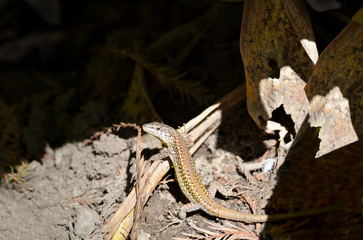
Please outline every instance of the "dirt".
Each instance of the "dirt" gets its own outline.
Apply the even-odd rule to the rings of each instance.
[[[35,160],[31,165],[31,173],[25,177],[26,183],[22,184],[13,184],[1,189],[0,202],[1,229],[0,239],[82,239],[91,236],[98,240],[103,237],[99,234],[95,233],[95,229],[101,228],[104,224],[104,220],[116,210],[117,206],[126,196],[127,181],[132,178],[134,158],[130,156],[134,139],[125,140],[113,135],[103,135],[100,139],[87,146],[82,143],[71,143],[54,150],[48,147],[45,154],[40,163]]]
[[[40,161],[33,161],[30,172],[24,179],[25,183],[10,183],[0,189],[0,239],[102,239],[104,235],[102,230],[106,223],[112,216],[132,188],[135,177],[135,146],[136,138],[124,139],[112,134],[104,134],[98,139],[85,146],[84,142],[69,143],[57,149],[52,149],[48,146],[43,157]],[[196,166],[206,185],[216,179],[225,184],[236,187],[240,193],[255,199],[258,206],[257,211],[266,204],[274,182],[269,180],[269,173],[261,174],[261,170],[255,173],[263,178],[258,187],[249,183],[243,175],[237,170],[238,162],[235,155],[241,156],[245,159],[257,159],[265,153],[268,146],[257,144],[261,141],[261,136],[253,138],[259,130],[252,128],[243,133],[227,127],[211,136],[194,156]],[[195,230],[195,226],[206,229],[210,226],[202,220],[224,223],[224,221],[213,218],[200,211],[189,214],[186,221],[181,222],[174,216],[181,203],[188,203],[175,182],[161,183],[149,201],[144,210],[140,239],[171,239],[175,237],[183,237],[185,233],[201,234]],[[223,197],[219,197],[218,201],[227,207],[249,212],[248,205],[237,197],[227,199]],[[270,139],[266,144],[272,146],[274,141]],[[169,180],[173,178],[174,173],[170,172]],[[271,151],[267,154],[273,156],[275,152]],[[256,226],[251,227],[256,233]],[[227,150],[234,148],[235,152]]]

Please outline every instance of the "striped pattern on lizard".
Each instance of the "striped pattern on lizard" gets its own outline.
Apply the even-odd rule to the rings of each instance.
[[[143,124],[143,130],[161,140],[167,147],[167,154],[170,158],[174,166],[178,183],[182,191],[190,202],[182,207],[179,212],[179,217],[183,220],[186,216],[186,212],[188,212],[200,209],[204,211],[209,215],[231,220],[240,221],[250,223],[274,221],[284,220],[294,218],[312,215],[327,212],[330,208],[324,208],[300,212],[268,215],[258,215],[240,212],[235,210],[224,207],[213,200],[212,197],[213,193],[208,192],[206,188],[202,183],[196,170],[194,162],[190,154],[187,142],[181,134],[173,128],[167,125],[156,122]]]

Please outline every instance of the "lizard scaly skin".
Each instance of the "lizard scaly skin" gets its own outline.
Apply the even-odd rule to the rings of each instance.
[[[214,201],[205,187],[202,183],[196,170],[194,162],[190,154],[186,141],[180,133],[170,126],[156,122],[143,125],[143,130],[161,140],[168,147],[168,154],[174,166],[178,183],[183,193],[191,203],[190,204],[192,210],[201,209],[210,215],[226,219],[251,223],[259,222],[276,221],[312,215],[326,212],[326,209],[321,209],[301,212],[269,215],[258,215],[245,213],[226,208]],[[182,212],[178,215],[182,218],[185,218],[185,212]]]

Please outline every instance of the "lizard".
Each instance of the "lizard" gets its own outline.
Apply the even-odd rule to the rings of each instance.
[[[180,219],[186,219],[186,213],[197,210],[202,210],[212,216],[237,221],[250,223],[278,221],[301,217],[324,213],[331,210],[331,208],[323,208],[310,210],[299,212],[265,215],[261,215],[246,213],[227,208],[217,203],[213,198],[216,191],[215,189],[208,191],[201,181],[196,169],[194,161],[189,152],[188,141],[176,130],[168,125],[156,122],[144,124],[142,127],[145,132],[150,134],[159,139],[167,148],[167,150],[163,157],[169,156],[174,167],[176,175],[176,179],[183,193],[190,202],[182,206],[179,211],[178,215]]]

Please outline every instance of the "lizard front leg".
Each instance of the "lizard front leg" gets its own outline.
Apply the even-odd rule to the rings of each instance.
[[[161,160],[166,158],[169,157],[170,154],[169,153],[168,149],[164,148],[165,149],[160,150],[160,152],[152,156],[149,160],[152,161],[160,160],[161,158]]]

